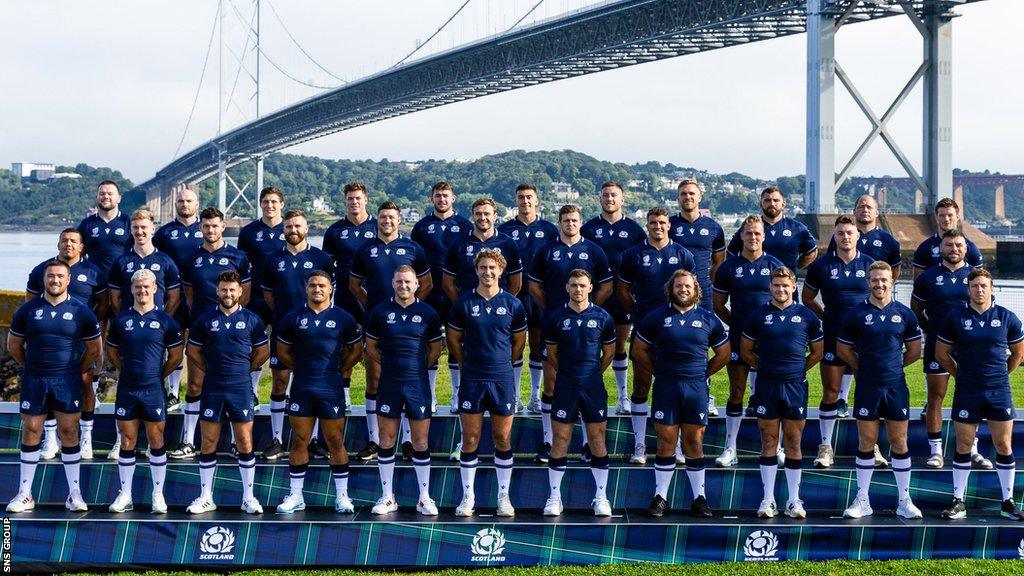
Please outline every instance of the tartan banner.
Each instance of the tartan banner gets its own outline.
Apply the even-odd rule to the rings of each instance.
[[[866,525],[859,523],[781,523],[685,524],[624,521],[608,522],[550,522],[538,521],[480,522],[315,522],[303,521],[243,522],[231,519],[194,521],[145,521],[59,520],[13,521],[11,554],[16,570],[40,570],[129,566],[166,567],[281,567],[288,566],[467,567],[481,566],[580,565],[643,562],[660,563],[853,559],[986,558],[1007,559],[1024,557],[1024,528],[998,522],[974,524]]]

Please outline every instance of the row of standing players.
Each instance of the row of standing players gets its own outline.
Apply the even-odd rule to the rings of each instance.
[[[605,418],[604,399],[599,402],[586,395],[566,401],[564,389],[573,387],[570,383],[559,387],[554,364],[565,365],[565,355],[558,356],[563,362],[543,358],[541,351],[557,353],[557,348],[544,350],[544,344],[552,344],[548,338],[542,339],[544,321],[567,307],[572,293],[544,289],[569,284],[569,273],[577,267],[587,271],[593,290],[593,302],[606,304],[612,325],[606,364],[602,347],[591,346],[591,351],[600,349],[602,368],[612,364],[620,394],[616,410],[632,412],[638,445],[630,460],[641,463],[647,458],[643,440],[648,409],[646,402],[659,347],[644,339],[641,329],[633,346],[634,386],[632,398],[626,396],[626,341],[630,333],[630,316],[644,319],[674,297],[664,282],[677,269],[690,270],[704,296],[699,302],[706,313],[712,311],[733,328],[730,340],[730,400],[727,406],[727,447],[717,463],[724,466],[735,465],[735,441],[746,381],[750,366],[758,367],[757,355],[744,349],[743,340],[758,341],[742,330],[744,321],[768,299],[771,271],[785,264],[789,270],[807,266],[817,255],[816,242],[804,226],[782,215],[785,204],[780,190],[771,187],[762,192],[762,216],[747,221],[730,246],[731,260],[725,262],[725,273],[716,274],[724,259],[726,247],[721,227],[708,217],[699,214],[700,186],[691,180],[679,185],[680,214],[669,219],[667,211],[655,209],[648,214],[646,236],[642,227],[622,214],[622,189],[610,181],[601,190],[602,214],[583,225],[578,210],[561,210],[558,228],[536,216],[537,193],[529,184],[517,189],[518,216],[494,230],[494,204],[485,201],[474,204],[472,223],[452,213],[454,195],[449,184],[439,183],[430,194],[435,213],[415,225],[411,242],[398,235],[398,212],[393,205],[381,207],[376,222],[365,213],[366,191],[359,183],[345,186],[347,216],[329,229],[323,243],[328,255],[305,243],[305,219],[295,215],[282,222],[283,193],[270,187],[260,193],[264,217],[243,229],[239,244],[243,251],[234,250],[221,239],[222,217],[209,209],[196,219],[197,203],[194,193],[182,193],[176,204],[178,218],[154,233],[144,217],[130,221],[117,211],[116,185],[102,183],[97,199],[99,213],[83,222],[78,231],[79,255],[83,244],[90,260],[80,261],[74,257],[74,234],[61,234],[60,257],[84,269],[88,263],[99,263],[106,247],[108,256],[114,255],[109,282],[115,309],[131,316],[133,286],[130,279],[134,270],[149,269],[155,277],[154,306],[174,313],[184,327],[190,325],[183,306],[179,306],[173,269],[180,269],[187,303],[197,319],[225,313],[216,278],[225,270],[241,271],[238,300],[249,300],[249,307],[257,311],[256,316],[283,327],[287,311],[302,307],[308,288],[306,281],[314,270],[325,270],[327,278],[348,279],[350,290],[334,290],[336,304],[361,321],[363,310],[375,310],[375,304],[390,305],[394,269],[403,263],[411,264],[417,293],[443,316],[447,316],[448,299],[473,290],[477,282],[474,258],[482,249],[495,248],[502,257],[502,285],[514,294],[522,287],[521,271],[529,269],[529,288],[518,300],[524,311],[531,342],[531,408],[540,404],[544,422],[545,446],[537,459],[548,461],[554,479],[564,467],[564,443],[571,431],[569,424],[581,415],[588,431],[601,438],[592,440],[585,451],[594,466],[598,489],[594,512],[602,512],[608,508],[599,471],[608,469],[602,434],[589,425]],[[801,299],[810,311],[808,318],[824,317],[824,349],[822,371],[825,392],[821,407],[822,443],[815,465],[831,466],[831,430],[841,403],[845,404],[846,373],[857,364],[856,356],[836,344],[842,316],[868,294],[866,266],[875,258],[890,262],[890,286],[900,264],[899,243],[877,226],[877,209],[871,196],[858,199],[854,219],[838,220],[831,250],[810,269]],[[395,407],[394,398],[384,403],[377,397],[381,366],[390,367],[390,362],[367,362],[367,413],[371,444],[358,455],[364,460],[377,456],[381,465],[384,494],[374,511],[388,511],[396,507],[386,471],[394,463],[395,431],[389,416],[407,410],[416,471],[429,463],[422,420],[429,417],[424,406],[432,404],[437,355],[428,361],[429,399],[425,393],[402,398]],[[657,461],[658,493],[650,508],[655,515],[665,509],[668,483],[679,452],[685,444],[688,473],[693,470],[694,508],[699,514],[709,513],[703,494],[703,456],[690,425],[702,429],[703,422],[686,423],[685,418],[704,420],[715,404],[708,398],[706,383],[701,389],[705,402],[695,407],[692,394],[680,394],[678,410],[659,408],[659,389],[665,406],[674,402],[663,397],[670,385],[655,386],[654,420],[660,436]],[[305,441],[296,454],[295,439],[317,437],[309,408],[294,400],[303,395],[292,383],[292,401],[285,403],[289,377],[287,367],[295,365],[298,374],[303,363],[293,364],[294,357],[274,352],[270,357],[275,379],[271,400],[274,443],[265,453],[272,458],[282,453],[281,438],[285,405],[291,411],[293,431],[306,430],[295,419],[309,418],[310,429],[304,434],[293,432],[292,463],[293,489],[297,478],[299,486],[282,506],[286,510],[301,504],[301,478],[304,471]],[[172,455],[187,457],[195,455],[190,443],[201,411],[205,431],[208,421],[219,422],[224,415],[251,421],[252,394],[248,402],[221,402],[214,407],[207,398],[211,386],[204,386],[202,344],[195,336],[206,332],[193,323],[189,342],[201,352],[189,354],[189,384],[186,399],[186,423],[182,445]],[[980,266],[980,253],[960,235],[951,252],[960,251],[960,259],[950,266],[944,240],[938,235],[922,244],[915,255],[915,277],[919,269],[940,275],[962,269],[963,255]],[[778,435],[778,419],[801,421],[806,403],[806,381],[802,405],[796,396],[758,403],[775,388],[759,386],[763,393],[757,394],[753,384],[751,407],[762,421],[774,422],[774,436],[762,425],[766,446],[782,448]],[[506,386],[515,390],[504,411],[498,401],[503,387],[489,379],[482,394],[494,402],[479,404],[484,398],[469,398],[472,394],[459,394],[459,354],[450,354],[453,388],[453,408],[459,408],[464,418],[474,410],[514,413],[518,407],[518,387]],[[888,418],[895,471],[909,473],[909,457],[892,437],[899,437],[898,422],[907,415],[909,406],[901,406],[891,398],[883,397],[872,408],[855,408],[859,419],[876,422],[879,415]],[[799,483],[799,442],[794,448],[788,441],[784,451],[766,449],[762,454],[762,474],[767,489],[761,511],[762,515],[774,515],[774,499],[770,497],[774,484],[774,468],[765,462],[786,453],[787,478]],[[949,294],[928,295],[929,282],[915,282],[914,307],[923,319],[938,325],[937,317],[955,307]],[[137,411],[148,403],[137,399],[136,406],[121,406],[119,392],[118,421],[135,423],[130,440],[117,452],[125,469],[134,463],[134,436],[138,428]],[[511,468],[511,456],[506,437],[503,452],[499,426],[495,426],[496,461],[499,477],[499,511],[511,509],[506,483],[501,482],[502,471]],[[480,427],[462,431],[470,446],[462,445],[463,478],[469,477],[467,489],[468,511],[472,511],[472,471],[475,467],[475,446]],[[192,508],[200,512],[212,506],[212,453],[216,446],[216,435],[211,446],[205,440],[200,461],[201,470],[209,470],[210,482],[204,481],[203,494]],[[936,219],[941,232],[957,229],[960,209],[946,199],[936,207]],[[235,438],[244,479],[254,465],[250,428],[247,438]],[[926,341],[925,367],[929,375],[929,408],[932,403],[933,379],[949,378],[938,359],[929,357],[929,346]],[[852,515],[870,513],[865,485],[847,514]],[[871,439],[865,460],[863,450],[858,453],[858,468],[871,468],[879,455]],[[803,509],[792,481],[787,511],[799,516]],[[552,496],[544,510],[548,514],[561,510],[557,482],[553,482]],[[177,361],[168,356],[165,363],[173,391],[177,389]],[[678,454],[663,455],[662,428],[667,426],[676,432],[666,441]],[[164,458],[162,429],[157,449],[151,437],[151,464]],[[132,505],[129,490],[123,492],[111,509],[123,509]],[[518,383],[522,345],[509,359]],[[51,409],[53,405],[33,405],[30,400],[22,405],[22,413]],[[248,270],[252,266],[254,281],[260,288],[247,299]],[[469,381],[473,390],[479,388],[481,375],[496,373],[492,366]],[[761,367],[755,374],[767,384],[775,371]],[[901,512],[914,513],[908,494],[901,500]],[[435,509],[426,491],[417,508]],[[33,273],[37,280],[29,283],[30,292],[40,292],[38,279],[45,269]],[[63,425],[61,439],[66,463],[75,457],[69,456]],[[259,506],[248,490],[244,499],[251,510]],[[990,418],[999,411],[982,406],[980,414]],[[931,266],[937,254],[946,270],[935,270]],[[1000,469],[1004,469],[1003,447],[997,439]],[[937,415],[941,426],[941,410],[928,410],[930,431],[932,417]],[[132,246],[127,252],[117,243],[127,236]],[[64,405],[55,410],[58,416],[69,413],[72,406]],[[957,285],[956,278],[944,286],[940,277],[935,283],[939,288]],[[953,471],[963,468],[959,448]],[[282,341],[279,329],[272,342],[280,348]],[[73,272],[72,279],[80,281],[90,275]],[[153,408],[150,415],[162,421],[161,410]],[[336,469],[335,479],[339,482],[348,474]],[[812,347],[806,368],[816,363]],[[791,403],[793,410],[778,412],[779,407]],[[712,313],[704,324],[710,325],[718,319]],[[932,442],[933,453],[928,464],[937,456],[936,443]],[[102,282],[98,280],[93,296],[101,292]],[[824,310],[814,299],[821,292]],[[959,507],[963,509],[961,484],[958,494]],[[460,333],[448,320],[449,333]],[[966,468],[969,472],[972,455],[968,452]],[[976,454],[975,459],[982,466],[986,459]],[[764,349],[767,341],[761,340],[756,349]],[[862,450],[868,432],[862,430]],[[466,500],[457,511],[467,512]],[[783,435],[789,440],[790,432],[787,425]],[[82,428],[85,433],[87,418],[82,417]],[[108,338],[108,350],[117,348]],[[790,291],[791,298],[796,288],[795,279]],[[259,370],[253,370],[252,386]],[[323,420],[330,414],[314,414]],[[658,328],[652,335],[669,331]],[[665,320],[664,329],[671,325],[670,319]],[[263,360],[250,366],[258,369]],[[107,353],[113,361],[119,355]],[[905,445],[905,417],[902,436]],[[331,407],[337,416],[340,407]],[[443,290],[430,289],[440,284]],[[204,306],[211,311],[203,316]],[[148,406],[156,406],[150,397]],[[666,341],[660,348],[671,347]],[[266,295],[261,305],[259,295]],[[152,244],[161,245],[158,252]],[[255,322],[242,323],[251,327]]]

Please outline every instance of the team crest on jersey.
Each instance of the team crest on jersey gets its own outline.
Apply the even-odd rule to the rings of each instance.
[[[679,261],[677,257],[673,256],[671,257],[670,257],[668,262],[673,265],[678,263]]]
[[[306,269],[312,269],[313,265],[313,263],[308,261],[303,263],[303,268]]]
[[[838,269],[834,268],[833,268],[831,269],[830,270],[830,278],[833,279],[838,279]]]
[[[125,327],[126,331],[130,331],[134,330],[134,323],[133,319],[128,319],[125,324]]]
[[[453,233],[457,233],[460,232],[460,226],[458,225],[454,225],[450,228]]]
[[[691,326],[695,328],[701,328],[703,325],[701,321],[699,320],[695,320],[691,322]]]
[[[394,324],[396,321],[396,314],[393,312],[388,313],[388,314],[386,322],[389,324]]]
[[[583,252],[581,252],[578,256],[579,259],[582,260],[587,260],[589,259],[589,255],[587,253]]]
[[[620,231],[618,235],[621,238],[628,238],[629,235],[627,231],[623,230],[624,231]]]
[[[220,258],[219,262],[217,263],[221,266],[225,266],[228,265],[229,262],[227,258]]]
[[[865,325],[873,325],[873,314],[867,314],[865,317]]]
[[[940,247],[936,246],[932,248],[931,252],[933,257],[938,257],[940,254]]]
[[[91,232],[91,236],[94,237],[98,237],[99,235],[99,229],[98,227],[94,227]]]
[[[562,328],[567,331],[571,329],[571,324],[570,319],[566,318],[563,322]]]
[[[556,417],[560,418],[564,418],[563,419],[567,417],[567,414],[565,410],[561,409],[557,411],[556,416]]]
[[[1001,327],[1001,321],[997,319],[993,319],[991,322],[991,327]]]
[[[699,233],[702,236],[708,236],[709,234],[709,230],[704,228],[702,228]]]
[[[881,247],[882,245],[882,241],[877,239],[872,242],[873,246],[877,247]]]
[[[172,230],[170,234],[172,240],[173,239],[177,239],[178,237],[178,231],[176,230]]]
[[[471,245],[467,245],[466,248],[466,255],[472,255],[473,253],[473,246]]]
[[[283,261],[279,261],[278,264],[278,271],[283,271],[285,268],[285,262]]]
[[[650,255],[645,254],[643,257],[643,266],[650,266]]]
[[[153,329],[158,329],[161,327],[160,326],[159,322],[155,321],[151,321],[150,324],[150,328]]]
[[[480,316],[480,309],[479,305],[473,305],[471,309],[471,316],[476,317]]]
[[[762,276],[766,276],[770,275],[771,271],[767,268],[762,268],[760,271],[760,275]]]
[[[400,248],[396,249],[396,255],[401,256],[405,255],[406,254],[406,250],[403,248]]]
[[[944,277],[940,275],[941,276],[937,276],[935,280],[935,284],[940,286],[945,284],[944,283]]]
[[[69,312],[65,312],[62,316],[63,319],[68,321],[73,320],[73,314]]]
[[[858,270],[855,272],[855,276],[859,278],[862,278],[866,276],[865,271],[863,270]]]
[[[542,231],[536,231],[533,235],[537,238],[543,238],[545,237],[545,233]],[[527,236],[529,236],[529,233],[527,233]]]
[[[414,323],[421,323],[422,321],[422,317],[418,315],[414,315],[413,317],[412,315],[411,321]]]
[[[340,236],[341,239],[347,239],[349,231],[346,229],[341,231]]]
[[[664,412],[659,410],[655,412],[654,417],[659,420],[664,418],[665,417]]]
[[[792,236],[792,231],[787,229],[788,230],[783,230],[783,236],[789,237]]]
[[[587,328],[597,328],[597,320],[587,320]]]
[[[901,316],[897,315],[892,315],[890,320],[894,323],[900,323],[903,321],[902,320]]]
[[[150,265],[150,270],[154,271],[158,271],[161,269],[159,264],[158,263],[154,263]],[[143,267],[144,269],[144,264]]]
[[[604,234],[604,230],[602,228],[598,228],[595,232],[595,237],[600,238],[602,238]]]
[[[794,323],[802,323],[802,317],[797,315],[796,315],[794,316],[793,316],[791,321]]]
[[[506,315],[508,312],[507,308],[503,307],[498,307],[496,311],[497,316],[498,315]]]
[[[89,280],[88,279],[87,275],[83,274],[79,274],[77,277],[77,281],[82,282],[86,282]]]
[[[213,417],[214,413],[215,412],[211,409],[207,408],[204,412],[204,416],[208,418]]]
[[[121,236],[125,234],[125,230],[122,228],[117,228],[116,230],[115,228],[114,234],[118,236]]]
[[[519,235],[519,230],[512,230],[512,231],[511,235],[513,239],[517,239],[518,241]]]
[[[336,328],[336,322],[333,320],[328,320],[326,323],[326,327],[331,329]]]

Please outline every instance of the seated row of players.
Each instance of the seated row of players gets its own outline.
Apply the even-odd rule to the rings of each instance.
[[[693,258],[685,249],[681,249],[678,245],[667,240],[664,233],[667,227],[667,213],[662,209],[653,209],[648,217],[648,231],[650,236],[647,242],[630,250],[621,260],[625,265],[621,266],[619,276],[622,281],[620,285],[620,293],[625,308],[639,307],[652,301],[657,304],[658,299],[655,294],[654,300],[647,300],[652,293],[657,294],[658,290],[650,290],[651,286],[658,287],[666,275],[678,267],[670,264],[683,263],[683,268],[693,268]],[[590,270],[598,272],[602,278],[606,277],[602,265],[601,249],[588,244],[585,240],[580,239],[580,229],[582,222],[579,218],[579,211],[573,207],[568,207],[560,212],[559,218],[561,243],[566,249],[564,264],[572,266],[572,256],[577,255],[576,263],[582,265],[585,261],[587,266],[596,266]],[[762,246],[756,246],[758,239],[763,244],[765,239],[764,228],[765,217],[773,215],[778,216],[781,212],[781,195],[777,190],[767,189],[763,195],[764,216],[755,218],[744,226],[740,235],[743,248],[741,255],[749,261],[758,261],[764,256]],[[558,285],[555,281],[545,283],[545,274],[552,271],[556,274],[562,273],[563,278],[569,269],[565,266],[544,265],[549,262],[558,262],[561,256],[561,249],[556,242],[545,247],[544,259],[539,260],[540,264],[531,266],[531,292],[537,302],[544,303],[543,285]],[[218,233],[222,230],[222,219],[214,210],[208,218],[202,218],[203,247],[211,256],[220,251],[224,251],[228,256],[232,256],[238,261],[245,256],[232,255]],[[286,234],[289,247],[284,251],[294,256],[303,253],[315,254],[315,248],[309,247],[305,240],[305,224],[301,214],[289,214],[288,223],[289,230]],[[493,203],[485,202],[474,204],[474,219],[473,232],[469,239],[481,240],[480,236],[484,236],[483,241],[496,239],[497,235],[493,231]],[[731,300],[734,312],[738,305],[742,306],[744,297],[757,299],[756,289],[753,294],[743,294],[750,286],[744,287],[741,282],[736,282],[736,288],[722,290],[716,285],[716,291],[725,293],[727,297],[720,299],[720,294],[716,294],[716,310],[721,317],[728,320],[732,317],[729,310],[725,307],[725,303]],[[380,213],[384,216],[379,227],[377,241],[390,247],[394,241],[403,239],[397,234],[398,214],[397,209],[392,206],[382,207]],[[846,260],[851,260],[850,255],[857,256],[856,250],[850,251],[851,244],[856,245],[856,241],[850,239],[855,236],[856,232],[850,220],[841,218],[837,223],[835,238],[840,241],[835,253],[831,254]],[[359,279],[359,273],[353,275],[350,284],[351,292],[359,301],[364,303],[369,293],[379,294],[376,288],[388,289],[386,277],[369,278],[369,282]],[[141,217],[133,220],[132,235],[136,242],[136,249],[132,251],[136,256],[155,255],[151,247],[147,250],[143,242],[146,238],[146,215],[142,213],[136,213]],[[621,190],[614,186],[605,186],[602,192],[602,206],[607,215],[611,207],[621,218]],[[191,405],[187,411],[186,424],[191,419],[191,424],[186,426],[186,438],[191,438],[194,433],[195,423],[198,418],[198,395],[192,393],[197,387],[193,386],[190,378],[188,403]],[[681,208],[691,207],[695,209],[699,202],[699,187],[694,183],[684,183],[680,187],[680,204]],[[267,189],[260,203],[264,206],[265,211],[270,212],[267,208],[279,208],[283,201],[283,195],[273,189]],[[347,186],[346,194],[347,202],[350,208],[361,200],[365,206],[365,189],[357,185],[353,185],[350,190]],[[530,186],[521,186],[517,194],[520,204],[529,205],[536,197],[536,192]],[[614,227],[606,231],[600,228],[591,233],[596,237],[614,237],[618,238],[628,236],[624,231],[615,232]],[[610,290],[610,282],[598,282],[597,295],[594,302],[603,302]],[[870,214],[873,207],[870,197],[866,197],[868,201],[863,198],[858,203],[858,225],[861,221],[860,215],[866,212]],[[265,292],[273,307],[273,266],[271,266],[266,280],[261,283],[264,288],[270,286],[270,290]],[[835,280],[838,275],[834,268],[822,284],[822,291],[826,299],[826,310],[830,309],[834,312],[839,307],[830,306],[825,288],[828,279]],[[302,291],[302,283],[292,280],[292,305],[301,302],[301,296],[295,296]],[[638,390],[642,388],[645,370],[640,366],[634,392],[634,405],[643,405],[635,400]],[[459,259],[450,262],[445,270],[449,275],[458,277]],[[303,272],[300,276],[308,273],[315,266],[319,266],[320,262],[313,263],[307,260],[303,262]],[[958,249],[963,253],[963,246],[959,245],[965,241],[960,234],[960,242],[952,241],[953,247],[951,251],[954,257]],[[406,254],[411,257],[414,264],[418,245],[411,243]],[[435,190],[434,196],[442,198],[452,196],[449,190]],[[180,216],[182,204],[188,204],[190,200],[187,193],[181,196],[178,203]],[[281,424],[275,423],[274,428],[275,436],[279,438],[280,431],[283,427],[283,413],[280,418]],[[639,271],[639,279],[631,281],[630,262],[635,265],[631,266]],[[696,233],[694,228],[690,228],[691,234],[702,236],[712,236],[705,228],[700,228],[700,234]],[[781,231],[781,237],[794,237],[790,229],[783,227]],[[260,230],[252,235],[254,242],[273,234],[262,235]],[[201,371],[197,365],[194,370],[190,369],[190,374],[197,374],[196,380],[201,381]],[[762,270],[750,277],[756,282],[762,276],[769,270]],[[174,230],[169,230],[168,237],[187,237],[187,233],[183,234],[176,234]],[[203,259],[198,257],[193,265],[197,269],[203,267]],[[822,421],[823,440],[826,436],[826,427],[829,423],[827,418]],[[371,439],[377,431],[377,427],[374,422],[367,422],[371,427]],[[545,427],[546,437],[550,432],[550,420],[545,417]],[[231,258],[226,259],[222,256],[218,264],[231,264]],[[368,261],[373,261],[373,248],[361,252],[371,255]],[[380,273],[382,266],[371,266],[371,272]],[[745,373],[740,379],[730,379],[734,382],[738,380],[741,387],[746,379]],[[727,283],[729,278],[721,274],[716,274],[716,284],[720,277]],[[729,434],[733,442],[733,452],[732,461],[735,461],[734,451],[735,433]],[[245,299],[246,287],[243,280],[241,299]],[[641,417],[639,430],[643,430],[647,425]],[[421,267],[417,274],[422,277],[427,275]],[[729,453],[729,448],[719,461],[720,465]],[[941,206],[937,210],[937,215],[949,207]],[[461,254],[461,250],[449,249],[449,253]],[[66,242],[65,236],[73,236],[73,234],[62,235],[62,247]],[[830,442],[824,441],[822,447],[830,449]],[[826,258],[818,262],[819,268],[825,265]],[[189,300],[194,300],[195,289],[191,289],[191,293]],[[283,412],[283,406],[279,411],[272,401],[274,412]],[[465,255],[471,256],[473,252],[471,245]],[[671,252],[675,250],[675,255],[661,253],[667,249]],[[125,267],[130,271],[132,263],[129,259]],[[406,256],[397,253],[404,248],[397,247],[395,256]],[[450,288],[452,283],[447,277],[444,282]],[[681,225],[676,227],[677,235],[682,233]],[[213,265],[215,259],[210,256],[207,263]],[[917,287],[915,287],[915,305],[918,299]],[[854,274],[853,278],[863,278],[863,274]],[[362,287],[365,282],[372,289],[368,290]],[[740,387],[739,400],[742,401],[743,391]],[[202,282],[204,287],[209,287],[210,281]],[[741,277],[741,271],[737,267],[737,278]],[[763,301],[765,291],[762,286],[761,297]],[[945,255],[945,239],[941,248]],[[928,296],[921,296],[920,300],[927,301]],[[826,332],[828,332],[828,318],[826,314]],[[345,236],[344,226],[339,237]],[[875,239],[871,244],[879,244],[880,240]],[[131,252],[121,258],[131,258]],[[463,272],[472,266],[462,266]],[[807,287],[803,298],[807,302]],[[643,389],[643,397],[645,401],[647,392]],[[819,450],[818,464],[821,460],[821,450]],[[429,224],[426,228],[428,233],[432,230]],[[350,223],[352,222],[347,218],[341,222]],[[747,235],[755,237],[748,242]],[[211,272],[215,274],[220,272],[214,268]],[[376,411],[371,409],[367,411],[372,415]],[[646,375],[648,387],[650,375]],[[287,386],[287,378],[284,378],[284,386]],[[368,396],[368,408],[371,408],[370,400]],[[283,404],[283,400],[274,399],[277,402]],[[928,318],[934,317],[931,313],[927,313]],[[95,226],[92,234],[98,233]],[[359,307],[357,312],[361,312],[364,307]],[[574,252],[572,248],[579,248],[578,252]],[[165,273],[169,266],[163,266]],[[641,290],[647,288],[647,295]],[[957,234],[952,234],[951,238],[956,238]],[[660,266],[652,266],[655,261]],[[516,248],[505,249],[510,252]],[[277,378],[275,378],[275,389],[277,386]],[[185,293],[189,296],[188,286]],[[430,293],[428,288],[423,294]],[[266,226],[263,221],[257,223]],[[844,275],[849,277],[849,270]],[[513,237],[517,235],[513,229]],[[823,411],[826,406],[823,401]],[[785,224],[781,220],[778,224]],[[860,239],[863,246],[864,239]],[[641,439],[644,432],[640,432]],[[144,264],[138,267],[145,268]],[[549,386],[545,385],[546,392]],[[142,221],[136,226],[138,220]],[[371,450],[371,455],[376,450]],[[877,228],[872,232],[878,232]],[[810,300],[813,302],[813,294]],[[278,262],[279,266],[284,263]],[[183,223],[176,221],[179,225]],[[761,232],[757,234],[760,227]],[[730,269],[731,265],[725,268]],[[253,373],[258,374],[258,370]],[[208,229],[211,233],[207,234]],[[216,301],[215,297],[211,298]]]

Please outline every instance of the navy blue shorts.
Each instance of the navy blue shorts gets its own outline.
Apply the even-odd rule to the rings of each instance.
[[[607,404],[608,396],[602,381],[598,381],[596,386],[584,386],[563,384],[556,381],[554,388],[551,406],[551,419],[563,423],[574,423],[582,415],[583,422],[590,423],[607,422]]]
[[[978,390],[967,390],[957,387],[954,391],[951,414],[954,421],[971,424],[977,424],[983,419],[991,421],[1008,421],[1014,419],[1016,414],[1008,382],[1006,388]]]
[[[424,378],[418,384],[414,382],[402,383],[389,383],[382,379],[378,387],[376,410],[378,416],[397,419],[404,413],[409,420],[423,420],[431,417],[432,397],[428,380]]]
[[[756,390],[751,400],[758,419],[774,420],[778,419],[795,420],[805,420],[808,400],[808,384],[807,380],[778,383],[759,377],[756,381]]]
[[[730,330],[729,334],[730,350],[730,359],[729,364],[739,366],[748,366],[740,357],[740,343],[742,339],[742,332],[741,328],[736,330]]]
[[[115,416],[117,420],[143,420],[147,422],[160,422],[165,420],[166,415],[165,411],[166,401],[162,387],[134,389],[119,384],[115,404]]]
[[[837,343],[838,333],[825,332],[823,340],[824,344],[824,353],[821,362],[823,364],[831,366],[849,367],[838,355],[837,350]]]
[[[651,413],[653,421],[658,424],[669,425],[690,424],[703,426],[707,424],[707,412],[709,397],[707,384],[705,379],[674,379],[655,377],[652,388]]]
[[[463,378],[460,385],[458,396],[459,413],[480,414],[487,410],[493,416],[509,416],[513,414],[516,408],[515,390],[511,377],[499,380],[468,380]]]
[[[857,420],[875,421],[881,418],[896,421],[905,421],[909,419],[909,410],[910,406],[909,391],[906,385],[898,386],[879,387],[860,385],[855,389],[853,414]]]
[[[336,393],[305,393],[297,395],[293,393],[288,399],[287,414],[294,417],[312,417],[324,420],[331,420],[345,418],[346,406],[344,395],[340,390]]]
[[[925,375],[947,375],[948,373],[938,362],[935,357],[935,348],[937,336],[931,333],[926,333],[922,356],[923,370]]]
[[[247,386],[245,390],[228,392],[222,391],[208,391],[205,382],[200,402],[200,420],[212,422],[252,422],[254,414],[253,408],[255,401],[251,388]]]
[[[542,308],[534,302],[533,298],[529,294],[525,285],[521,290],[518,297],[526,312],[528,324],[529,328],[541,328],[543,320]],[[524,284],[529,281],[524,280]]]
[[[39,415],[46,414],[50,410],[63,413],[81,413],[82,385],[81,377],[76,374],[62,376],[46,377],[22,376],[20,413],[28,415]]]

